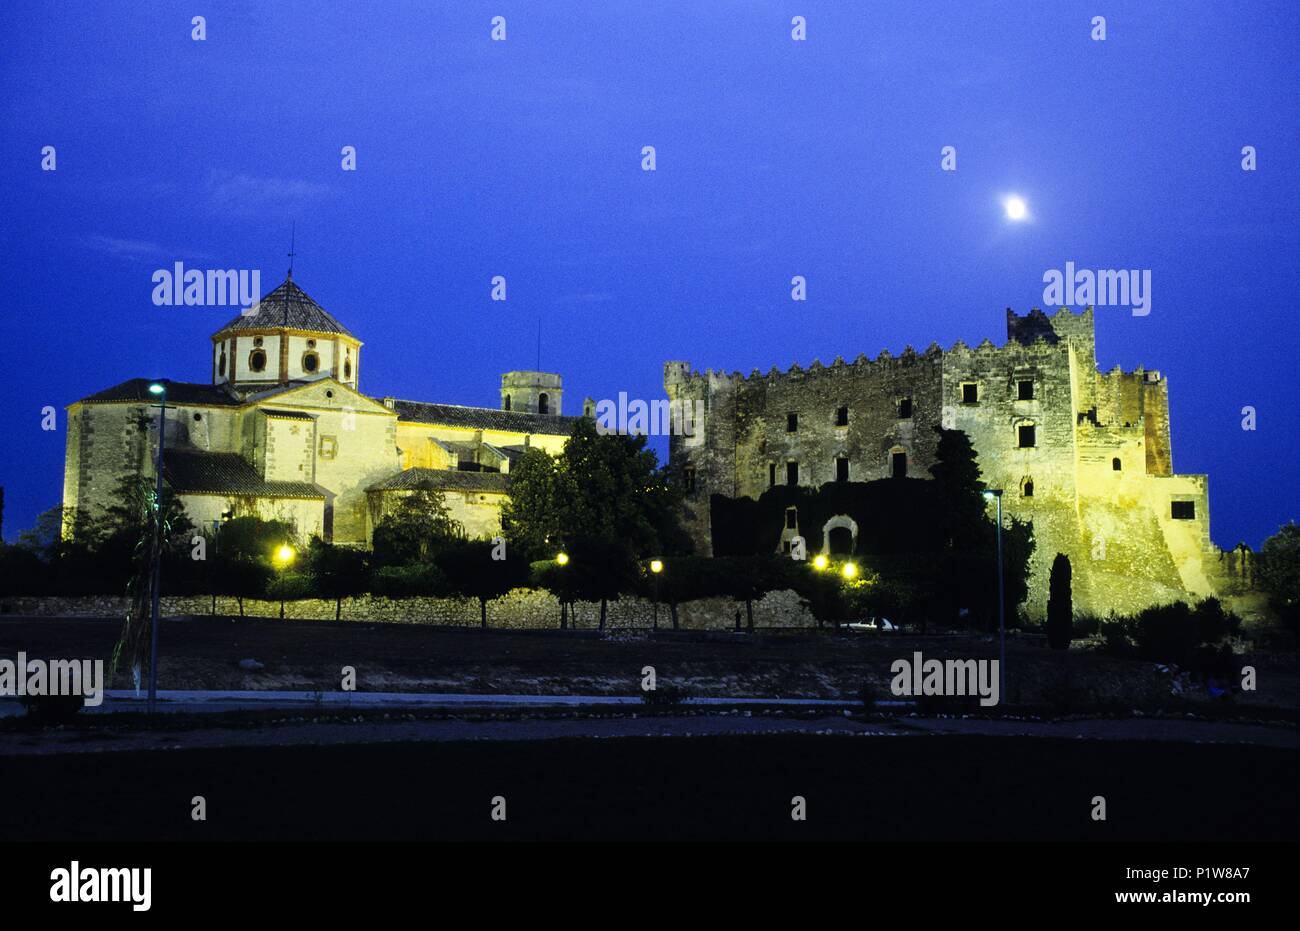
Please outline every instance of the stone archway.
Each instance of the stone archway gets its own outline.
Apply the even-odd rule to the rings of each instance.
[[[822,552],[831,555],[851,555],[856,548],[856,543],[858,536],[858,526],[852,518],[846,515],[836,515],[826,522],[823,528],[823,545]]]

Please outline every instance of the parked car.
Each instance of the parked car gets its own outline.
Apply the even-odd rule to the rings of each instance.
[[[886,618],[869,617],[865,621],[848,623],[842,626],[847,630],[860,632],[865,631],[896,632],[899,627]]]

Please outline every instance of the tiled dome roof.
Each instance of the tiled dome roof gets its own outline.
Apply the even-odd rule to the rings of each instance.
[[[232,331],[271,328],[286,328],[316,332],[352,335],[346,328],[312,299],[293,281],[290,275],[283,283],[260,300],[255,306],[255,312],[243,312],[219,330],[217,335]]]

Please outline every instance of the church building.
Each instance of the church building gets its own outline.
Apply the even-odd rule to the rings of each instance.
[[[249,514],[291,522],[301,542],[315,535],[344,544],[368,544],[378,519],[401,497],[422,486],[442,490],[451,513],[471,537],[489,537],[499,532],[499,512],[507,494],[511,463],[531,446],[557,455],[567,440],[575,418],[562,415],[562,378],[555,373],[512,371],[501,376],[500,408],[474,407],[364,395],[360,389],[362,342],[294,283],[291,273],[280,286],[211,335],[211,380],[203,383],[135,378],[88,396],[69,406],[63,502],[65,516],[101,517],[114,500],[123,477],[155,477],[159,396],[149,390],[156,382],[165,388],[164,480],[198,528],[209,529],[226,519]]]

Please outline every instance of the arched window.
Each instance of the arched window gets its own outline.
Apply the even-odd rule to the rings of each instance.
[[[1034,496],[1034,482],[1032,477],[1025,477],[1021,483],[1021,490],[1022,496],[1027,498]]]
[[[545,392],[538,395],[538,412],[541,414],[549,414],[549,397]]]
[[[345,350],[345,359],[343,369],[344,380],[350,380],[352,375],[352,362],[350,358],[350,348]]]
[[[308,351],[303,354],[302,361],[302,368],[305,373],[315,373],[319,367],[319,355],[313,351]]]
[[[1116,457],[1112,459],[1112,469],[1115,471],[1122,471],[1122,462],[1120,458]]]
[[[224,377],[226,373],[226,356],[224,348],[223,348],[219,355],[218,366],[218,375]]]
[[[511,411],[511,397],[508,395],[506,395],[503,400],[503,410],[507,411]]]

